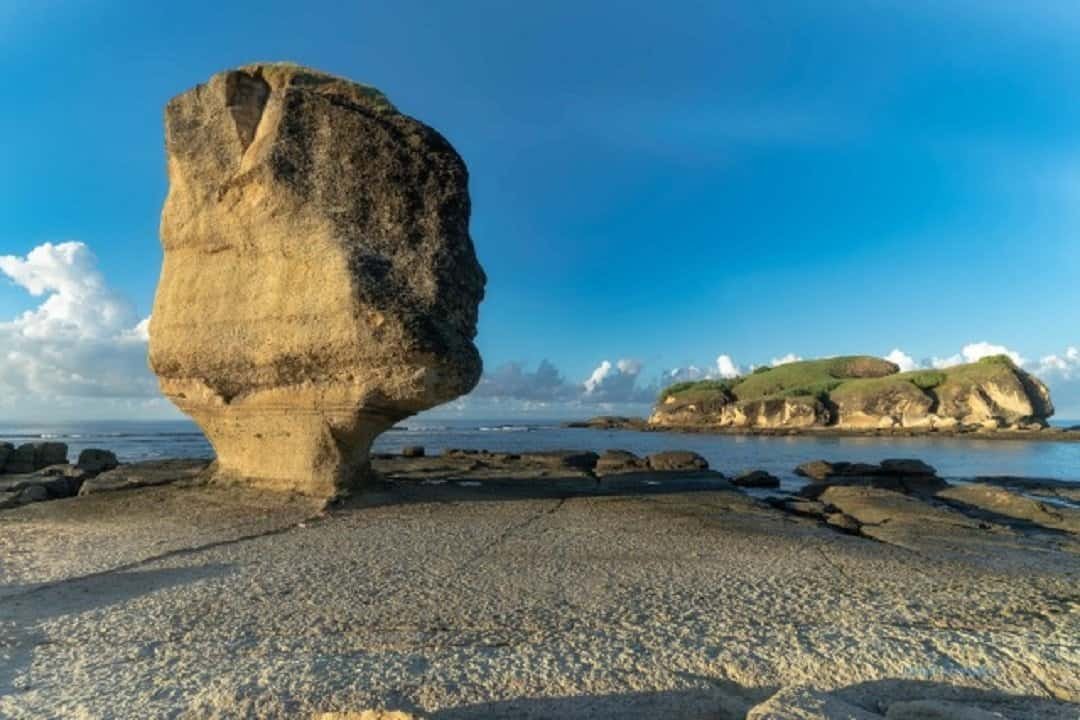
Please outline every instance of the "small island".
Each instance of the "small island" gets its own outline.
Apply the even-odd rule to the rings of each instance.
[[[844,356],[795,362],[759,368],[744,376],[675,383],[662,390],[649,419],[615,416],[604,416],[566,424],[570,427],[601,429],[660,430],[758,434],[913,435],[930,434],[958,435],[976,433],[980,437],[1065,440],[1080,438],[1078,428],[1051,427],[1047,421],[1055,413],[1049,390],[1041,380],[1016,365],[1008,356],[994,355],[975,362],[938,369],[924,369],[902,372],[894,362],[871,356]]]

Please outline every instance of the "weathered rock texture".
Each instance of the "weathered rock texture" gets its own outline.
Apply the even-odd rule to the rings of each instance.
[[[976,428],[1025,430],[1042,428],[1054,411],[1046,385],[1002,356],[989,357],[978,362],[939,370],[926,370],[901,373],[895,364],[874,357],[854,356],[792,363],[773,368],[763,368],[745,377],[678,384],[667,389],[649,420],[650,425],[667,427],[766,428],[807,429],[829,427],[846,430],[937,429]]]
[[[275,489],[330,496],[360,481],[365,475],[371,441],[396,421],[470,391],[479,378],[482,362],[472,342],[485,281],[468,232],[470,208],[465,164],[441,134],[398,111],[378,90],[294,65],[269,64],[223,72],[169,102],[165,112],[169,189],[160,224],[165,256],[150,327],[150,362],[166,395],[201,425],[218,454],[217,476]]]

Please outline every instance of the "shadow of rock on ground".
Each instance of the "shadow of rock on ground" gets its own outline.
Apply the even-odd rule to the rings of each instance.
[[[41,624],[57,617],[80,614],[117,604],[167,588],[187,585],[204,579],[220,577],[230,572],[229,564],[208,564],[208,565],[147,570],[131,569],[98,573],[59,582],[5,587],[5,594],[0,600],[0,696],[24,689],[33,680],[27,675],[35,647],[44,642],[51,642],[40,629]]]

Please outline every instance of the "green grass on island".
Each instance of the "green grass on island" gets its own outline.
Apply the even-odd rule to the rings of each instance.
[[[1011,358],[1003,355],[996,355],[968,364],[942,369],[900,372],[898,366],[886,360],[870,356],[849,356],[794,362],[772,367],[759,367],[746,375],[729,379],[711,379],[692,382],[681,382],[665,388],[659,395],[659,403],[671,398],[680,405],[713,401],[747,401],[779,397],[811,397],[823,400],[854,397],[858,395],[887,391],[920,393],[933,390],[949,381],[978,382],[988,380],[1005,369],[1016,370]]]

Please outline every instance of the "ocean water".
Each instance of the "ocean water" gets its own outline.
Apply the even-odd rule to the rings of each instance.
[[[839,437],[763,437],[562,428],[557,421],[544,422],[411,419],[378,437],[373,448],[375,452],[396,452],[406,445],[423,445],[432,455],[447,448],[472,448],[511,452],[560,449],[603,450],[617,448],[643,454],[672,449],[694,450],[707,458],[713,468],[731,474],[746,469],[765,469],[781,478],[786,486],[800,484],[793,472],[796,464],[815,459],[873,462],[896,457],[920,458],[937,468],[942,476],[957,479],[986,475],[1009,475],[1059,479],[1080,483],[1080,442],[995,440],[937,437],[901,438]],[[94,421],[72,423],[0,424],[0,440],[17,444],[45,439],[66,442],[72,461],[86,447],[110,448],[124,462],[169,457],[213,457],[213,450],[196,425],[188,421]],[[1063,425],[1079,424],[1062,420]]]

